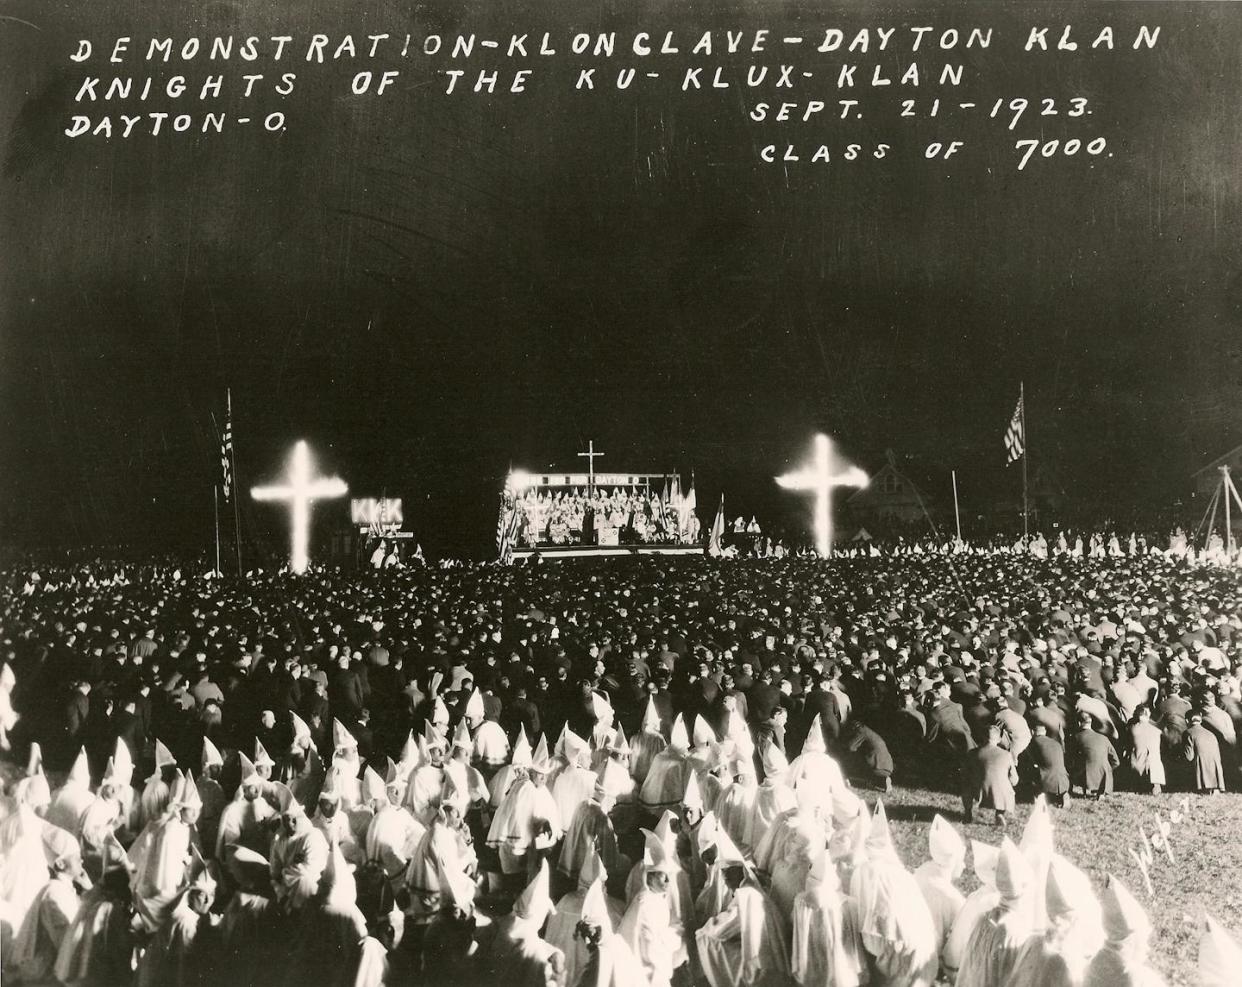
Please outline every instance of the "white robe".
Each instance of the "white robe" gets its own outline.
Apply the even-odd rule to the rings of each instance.
[[[866,967],[852,913],[836,888],[813,880],[795,900],[792,912],[791,972],[796,982],[804,987],[858,987]]]
[[[753,783],[735,782],[722,792],[716,803],[715,811],[718,824],[744,853],[749,853],[755,848],[756,832],[763,832],[755,830],[755,811],[758,789]]]
[[[651,987],[669,987],[674,967],[674,958],[678,945],[670,929],[671,921],[667,895],[644,888],[629,905],[618,931],[633,953]]]
[[[440,804],[445,780],[445,769],[426,764],[414,769],[409,778],[404,804],[418,822],[425,827],[430,824]]]
[[[778,911],[762,890],[750,885],[743,885],[737,889],[728,907],[698,931],[696,938],[699,960],[706,978],[713,987],[739,987],[764,984],[778,985],[787,983],[791,970],[788,946],[789,935]]]
[[[510,746],[507,736],[499,724],[485,719],[479,726],[474,735],[472,756],[476,762],[491,767],[497,767],[506,763],[510,755]]]
[[[638,793],[638,801],[644,809],[657,815],[669,808],[676,809],[680,807],[691,769],[687,754],[670,747],[663,751],[652,760],[650,768]]]
[[[364,842],[366,859],[380,863],[394,890],[398,890],[404,886],[405,872],[427,829],[405,809],[387,804],[375,814],[366,831]]]
[[[505,874],[516,874],[524,868],[527,853],[533,848],[546,849],[559,842],[564,832],[555,802],[545,786],[537,784],[528,777],[510,789],[499,807],[487,834],[487,844],[498,849],[502,870]],[[536,835],[545,822],[550,833],[542,837]]]
[[[598,777],[591,769],[571,766],[560,773],[550,787],[561,818],[567,825],[573,820],[577,808],[591,798]]]
[[[186,884],[191,856],[191,847],[196,842],[193,828],[174,813],[149,823],[129,850],[128,856],[134,869],[131,880],[135,909],[142,918],[148,931],[154,932],[160,928]]]
[[[590,959],[589,950],[576,934],[577,923],[581,920],[583,906],[588,888],[579,882],[577,889],[560,898],[545,930],[544,939],[553,946],[561,950],[565,957],[566,985],[576,985]],[[611,928],[617,928],[623,917],[624,909],[621,903],[610,897],[605,897]],[[607,928],[604,935],[611,934]]]
[[[850,897],[856,902],[859,929],[864,949],[872,957],[873,987],[930,987],[939,971],[939,957],[933,919],[916,881],[896,857],[882,854],[877,858],[866,858],[855,867],[850,886]]]
[[[595,953],[589,954],[587,960],[577,970],[577,979],[567,978],[568,987],[648,987],[637,962],[627,943],[621,936],[605,931]]]
[[[914,875],[931,914],[936,931],[937,953],[941,954],[955,922],[965,903],[965,897],[953,884],[951,879],[942,866],[934,861],[929,860],[916,869]]]
[[[956,979],[956,987],[993,987],[1005,984],[1013,969],[1020,951],[1033,936],[1032,921],[1029,911],[1020,901],[1012,910],[1004,902],[979,920],[967,943],[963,960]]]
[[[282,831],[273,841],[270,861],[273,889],[278,901],[294,909],[300,908],[316,895],[330,854],[329,844],[323,832],[312,824],[291,835]]]
[[[992,887],[984,884],[967,896],[952,925],[948,936],[941,950],[941,957],[944,968],[951,977],[955,977],[965,958],[967,946],[976,926],[990,911],[1000,904],[1000,894]]]
[[[15,937],[11,954],[6,954],[5,963],[17,972],[22,979],[32,981],[45,980],[51,975],[60,947],[80,907],[79,897],[71,881],[63,875],[50,881],[37,895],[30,907],[25,920]]]

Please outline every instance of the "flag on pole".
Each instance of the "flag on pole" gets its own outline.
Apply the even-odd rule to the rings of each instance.
[[[723,538],[725,522],[723,495],[722,493],[719,507],[713,523],[707,548],[708,554],[714,557],[719,557],[724,553]]]
[[[1023,396],[1021,394],[1005,435],[1004,441],[1007,452],[1007,466],[1023,456],[1025,448]]]
[[[231,391],[229,391],[227,401],[226,419],[221,438],[222,490],[226,502],[230,497],[232,482],[232,470],[231,466],[232,450],[231,401]]]

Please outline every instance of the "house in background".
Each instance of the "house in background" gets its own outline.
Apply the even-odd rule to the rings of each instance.
[[[924,519],[925,511],[934,513],[934,499],[930,497],[904,472],[890,459],[881,470],[872,477],[869,485],[850,496],[847,502],[851,516],[864,526],[868,522],[889,522],[912,523]]]

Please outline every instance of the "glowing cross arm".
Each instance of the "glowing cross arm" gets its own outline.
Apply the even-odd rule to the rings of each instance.
[[[301,440],[295,446],[290,460],[286,484],[255,487],[250,490],[253,500],[269,502],[288,502],[290,509],[291,533],[291,547],[290,568],[295,573],[300,574],[305,572],[309,564],[308,546],[309,542],[310,506],[316,499],[328,499],[344,496],[349,488],[340,478],[312,477],[312,465],[309,447]]]
[[[823,556],[831,555],[832,537],[831,503],[833,488],[848,487],[863,488],[869,484],[869,476],[857,466],[841,463],[836,459],[830,438],[821,434],[815,438],[815,460],[810,467],[778,477],[777,482],[782,488],[815,493],[815,530],[817,551]],[[841,472],[832,472],[837,467],[843,467]]]

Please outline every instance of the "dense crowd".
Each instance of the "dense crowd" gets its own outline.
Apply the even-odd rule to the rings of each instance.
[[[1235,567],[1103,540],[1099,551],[1057,545],[980,553],[953,546],[832,559],[672,560],[265,574],[222,580],[187,568],[93,564],[5,572],[0,590],[0,743],[14,766],[0,813],[0,954],[12,982],[115,984],[310,982],[329,984],[784,985],[1018,987],[1162,983],[1145,952],[1150,923],[1136,899],[1114,878],[1097,894],[1082,871],[1054,851],[1052,807],[1125,789],[1209,792],[1238,787],[1242,692],[1242,585]],[[895,781],[959,791],[965,820],[987,810],[1001,827],[999,846],[971,845],[978,891],[958,891],[967,848],[951,821],[937,816],[928,833],[929,860],[910,872],[893,849],[881,798]],[[1214,924],[1205,935],[1199,974],[1204,987],[1236,984],[1237,945]],[[1023,798],[1037,805],[1017,844],[1009,838],[1005,816]]]

